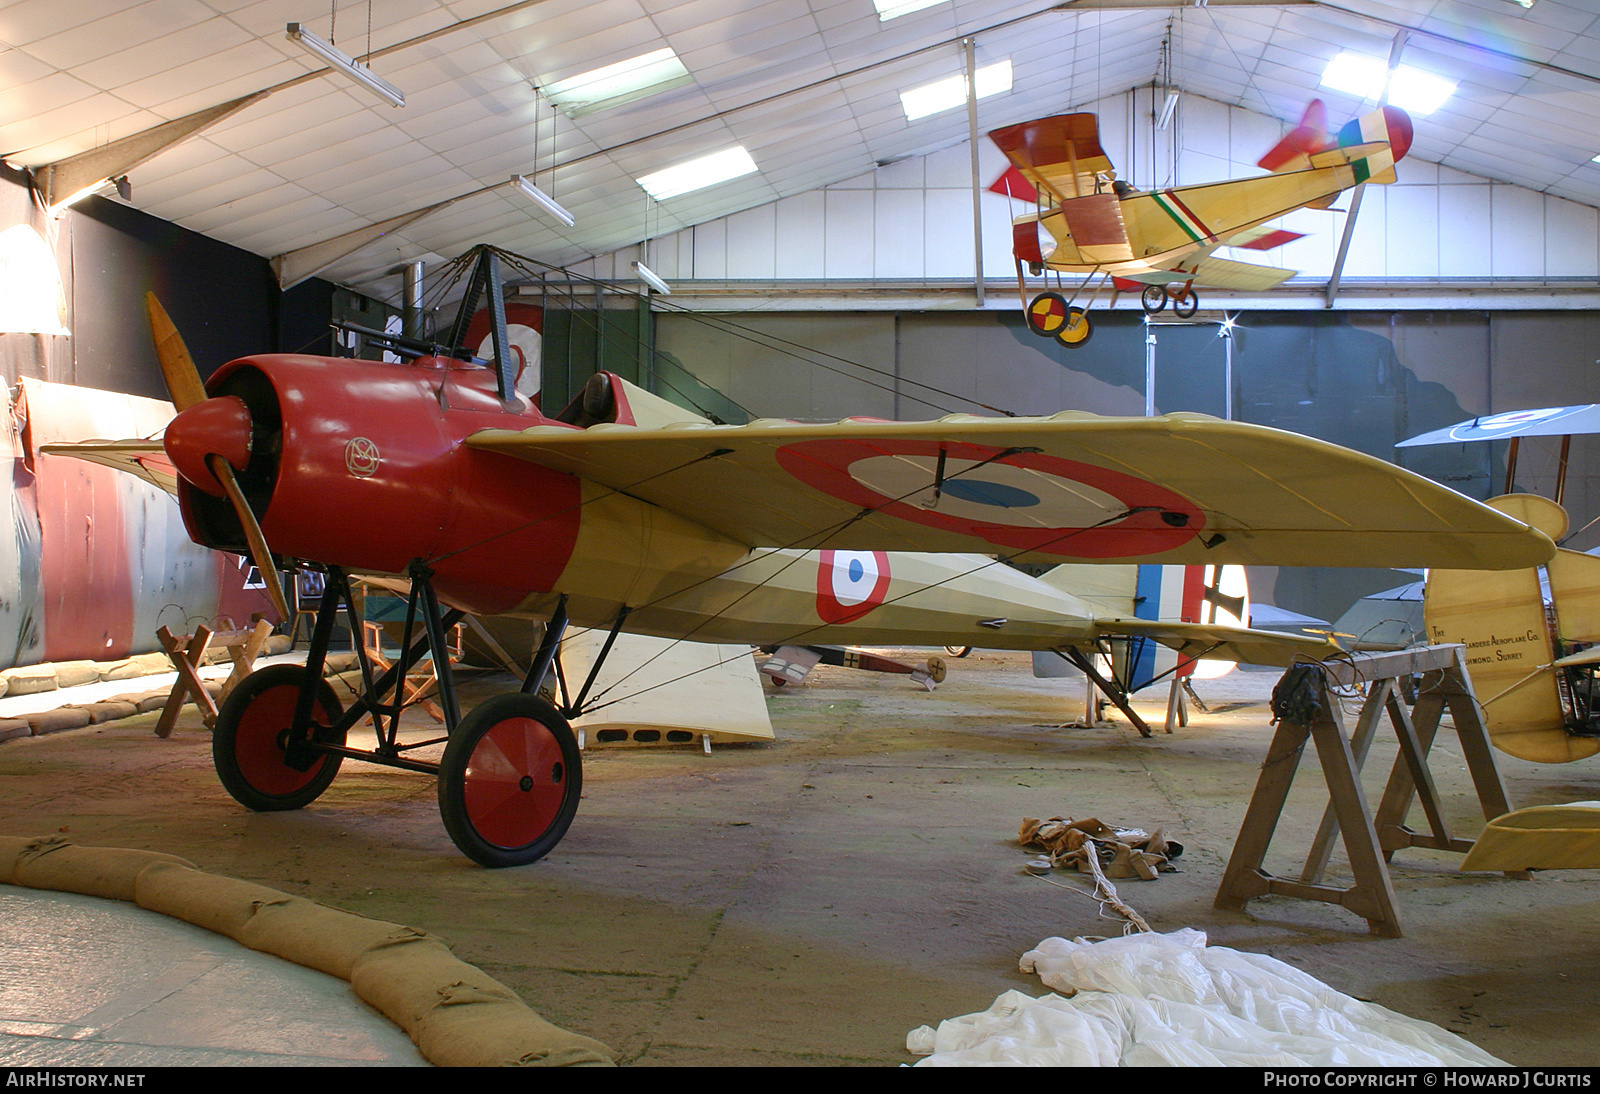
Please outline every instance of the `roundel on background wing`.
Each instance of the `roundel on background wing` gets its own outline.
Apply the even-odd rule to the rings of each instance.
[[[1001,457],[1002,449],[983,445],[907,439],[829,439],[794,443],[776,451],[777,462],[794,477],[828,495],[906,521],[977,538],[996,546],[1073,558],[1109,559],[1156,555],[1176,548],[1205,529],[1205,516],[1191,501],[1157,483],[1103,467],[1039,453],[1016,453]],[[944,457],[944,479],[936,492],[941,451]]]
[[[516,391],[534,400],[540,391],[543,307],[508,301],[506,305],[507,335],[517,362]],[[466,346],[478,357],[485,360],[493,360],[492,334],[487,308],[479,308],[469,321],[465,336]]]
[[[889,555],[881,551],[842,551],[824,550],[819,553],[817,585],[817,615],[826,623],[835,624],[853,622],[883,603],[890,581]]]

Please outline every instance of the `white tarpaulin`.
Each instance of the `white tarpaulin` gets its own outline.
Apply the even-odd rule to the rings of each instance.
[[[908,1051],[927,1057],[916,1066],[1508,1066],[1447,1030],[1350,997],[1274,958],[1208,945],[1203,932],[1188,929],[1166,934],[1147,933],[1096,942],[1049,938],[1021,958],[1021,970],[1038,974],[1046,986],[1073,997],[1052,994],[1038,999],[1016,990],[1005,993],[986,1011],[944,1021],[936,1031],[924,1025],[907,1036]]]

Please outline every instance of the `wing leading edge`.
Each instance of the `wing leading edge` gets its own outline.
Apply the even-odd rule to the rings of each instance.
[[[552,467],[628,493],[751,546],[900,551],[996,552],[1020,561],[1142,562],[1283,565],[1419,566],[1496,569],[1533,566],[1551,557],[1555,547],[1542,533],[1423,477],[1370,456],[1296,434],[1193,414],[1123,419],[1067,411],[1050,417],[1001,419],[959,415],[918,423],[849,420],[822,426],[764,419],[741,427],[686,423],[654,429],[604,424],[580,431],[550,425],[519,432],[486,429],[467,440],[471,447]]]

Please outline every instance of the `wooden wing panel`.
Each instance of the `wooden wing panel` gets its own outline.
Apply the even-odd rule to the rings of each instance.
[[[1430,571],[1426,588],[1425,623],[1430,643],[1464,643],[1473,690],[1484,709],[1492,743],[1509,754],[1535,762],[1560,763],[1600,751],[1600,740],[1574,737],[1567,733],[1555,674],[1547,668],[1553,658],[1553,645],[1536,568],[1492,573],[1437,569]]]
[[[1567,642],[1600,643],[1600,557],[1562,549],[1547,563],[1547,573],[1556,614],[1560,637]]]
[[[1073,113],[1034,120],[993,131],[988,135],[1030,183],[1051,193],[1059,200],[1095,194],[1097,174],[1113,175],[1113,166],[1099,144],[1097,115],[1091,113]]]
[[[1299,435],[1190,413],[1153,418],[1112,418],[1069,412],[1045,418],[985,418],[963,415],[917,423],[848,420],[827,426],[765,420],[742,426],[683,425],[654,429],[602,424],[581,432],[557,427],[481,432],[467,441],[474,448],[533,461],[627,493],[751,546],[875,550],[992,552],[1037,561],[1504,567],[1537,565],[1553,552],[1547,537],[1477,502],[1381,460]]]

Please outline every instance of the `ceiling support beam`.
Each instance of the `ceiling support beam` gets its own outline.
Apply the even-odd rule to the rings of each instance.
[[[964,61],[966,73],[966,104],[968,119],[971,168],[975,303],[980,310],[985,307],[984,261],[981,215],[981,202],[982,186],[980,172],[976,88],[975,41],[969,36],[963,43]]]
[[[266,92],[258,92],[166,122],[99,147],[35,169],[35,184],[46,204],[53,209],[62,208],[111,180],[123,176],[155,156],[264,97]]]
[[[1354,188],[1343,228],[1343,233],[1325,293],[1324,308],[1331,309],[1337,296],[1343,268],[1353,236],[1366,183],[1362,182]],[[1408,38],[1408,30],[1402,29],[1396,35],[1392,44],[1384,86],[1377,101],[1380,108],[1386,104],[1392,79],[1399,62]]]
[[[453,198],[421,209],[398,215],[380,222],[355,229],[326,240],[274,256],[270,261],[281,290],[285,291],[312,277],[371,243],[393,232],[401,230],[433,212],[453,204],[462,198]]]
[[[391,233],[398,231],[433,213],[465,200],[493,191],[514,186],[518,180],[514,177],[506,181],[479,188],[410,212],[403,213],[379,222],[351,230],[329,239],[274,256],[270,261],[281,291],[285,291],[307,279],[313,277],[364,247]]]

